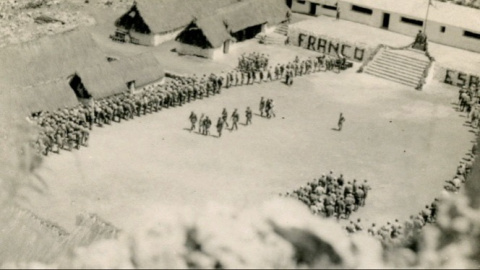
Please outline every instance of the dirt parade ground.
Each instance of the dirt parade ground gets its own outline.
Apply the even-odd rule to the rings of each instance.
[[[68,229],[74,227],[75,217],[80,212],[96,213],[121,229],[132,230],[157,215],[163,215],[160,205],[201,207],[211,201],[238,206],[250,206],[292,190],[330,171],[343,174],[348,181],[368,179],[372,188],[365,206],[353,214],[352,218],[361,218],[365,222],[383,223],[397,219],[406,220],[442,193],[444,182],[455,174],[458,163],[471,146],[474,135],[464,124],[466,115],[456,111],[458,89],[434,82],[420,91],[364,74],[358,74],[354,68],[339,74],[322,72],[297,78],[292,86],[277,82],[230,88],[215,96],[101,128],[93,128],[88,148],[52,154],[46,159],[40,174],[49,185],[44,194],[31,193],[30,209]],[[214,124],[225,107],[230,115],[236,107],[240,114],[239,131],[225,131],[220,139],[213,127],[211,137],[189,131],[189,115],[193,111],[199,116],[203,113],[211,118]],[[269,119],[258,116],[259,101],[262,97],[274,99],[277,117]],[[253,125],[244,127],[246,106],[254,110]],[[341,132],[334,130],[341,111],[347,119]]]

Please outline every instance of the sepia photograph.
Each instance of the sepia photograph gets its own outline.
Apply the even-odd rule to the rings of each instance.
[[[480,163],[477,159],[480,123],[480,0],[0,0],[0,268],[5,269],[402,269],[478,269],[480,265]]]

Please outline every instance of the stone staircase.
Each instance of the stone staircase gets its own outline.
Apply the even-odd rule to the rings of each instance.
[[[287,38],[287,36],[281,35],[277,33],[270,33],[272,34],[262,35],[257,35],[257,37],[256,37],[259,41],[260,43],[268,45],[285,45]]]
[[[397,50],[393,50],[386,48],[381,48],[364,69],[364,73],[365,73],[395,82],[408,86],[416,88],[419,84],[423,76],[424,72],[429,66],[429,59],[423,52],[412,49]]]
[[[279,25],[278,25],[274,31],[274,33],[275,33],[286,36],[288,35],[288,25],[287,23],[283,23]]]
[[[286,23],[282,23],[276,27],[274,31],[268,34],[260,34],[255,37],[259,42],[260,43],[270,45],[285,45],[288,37],[288,24]]]

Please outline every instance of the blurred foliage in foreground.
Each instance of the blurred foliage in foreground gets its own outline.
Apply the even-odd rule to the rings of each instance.
[[[390,268],[394,267],[415,268],[477,268],[480,251],[480,217],[478,210],[471,209],[465,196],[461,195],[450,195],[442,199],[438,221],[435,225],[425,227],[417,238],[416,250],[400,245],[385,246],[378,240],[363,232],[350,235],[334,221],[313,216],[305,206],[291,199],[280,198],[266,203],[259,207],[241,211],[221,205],[211,205],[203,211],[195,212],[188,209],[162,210],[157,217],[152,217],[155,221],[130,234],[120,233],[117,238],[98,241],[88,246],[80,247],[49,264],[35,262],[23,263],[6,263],[3,267],[14,268],[139,268]]]
[[[93,214],[82,214],[77,216],[77,225],[74,231],[68,232],[59,226],[46,220],[23,208],[32,203],[24,194],[26,189],[33,190],[42,194],[48,187],[41,177],[36,173],[36,169],[42,164],[42,156],[37,153],[32,144],[38,131],[35,125],[30,124],[24,116],[17,114],[13,104],[9,104],[3,99],[0,105],[0,219],[0,264],[7,262],[20,262],[39,261],[43,263],[54,262],[60,257],[78,247],[88,245],[98,240],[115,238],[119,230]]]

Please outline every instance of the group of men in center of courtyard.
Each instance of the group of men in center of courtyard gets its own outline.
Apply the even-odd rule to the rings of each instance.
[[[222,131],[226,128],[228,128],[231,130],[229,131],[238,130],[238,124],[240,120],[240,116],[237,109],[235,109],[230,116],[231,124],[231,128],[228,122],[229,115],[225,107],[222,111],[221,116],[217,118],[216,127],[219,139],[222,135]],[[212,125],[212,121],[209,117],[202,113],[199,119],[196,113],[192,111],[189,117],[190,125],[191,123],[190,132],[195,130],[198,123],[198,133],[206,136],[210,135],[210,128]],[[266,99],[262,96],[259,105],[260,116],[269,118],[276,117],[274,109],[274,103],[273,99]],[[250,107],[247,107],[245,111],[245,127],[252,124],[253,113]]]
[[[348,219],[353,212],[358,210],[360,206],[365,206],[366,201],[370,188],[366,179],[362,182],[355,179],[352,181],[347,181],[341,173],[337,178],[332,171],[330,173],[312,181],[290,193],[286,193],[285,196],[295,198],[301,201],[308,206],[313,214],[328,217],[332,217]]]
[[[246,56],[238,63],[243,66],[229,73],[217,75],[213,74],[200,76],[178,76],[170,75],[171,79],[164,85],[158,84],[151,85],[136,93],[127,92],[99,100],[92,100],[89,104],[81,105],[70,108],[63,108],[53,112],[43,111],[32,114],[29,119],[40,126],[41,131],[36,141],[39,151],[45,155],[51,152],[57,152],[61,149],[71,150],[73,146],[77,148],[88,145],[89,132],[95,124],[100,127],[125,120],[173,106],[181,106],[196,99],[200,99],[221,93],[223,88],[283,79],[287,76],[299,76],[322,70],[323,66],[327,71],[333,62],[324,57],[312,57],[301,61],[298,56],[291,62],[284,64],[277,64],[274,68],[269,65],[268,55],[255,53],[247,57]],[[273,99],[268,99],[261,102],[260,107],[260,116],[275,117],[274,104]],[[217,122],[217,131],[222,130],[224,126],[229,126],[224,115]],[[232,119],[232,128],[237,130],[240,117],[237,112]],[[212,120],[206,117],[201,125],[203,134],[207,130],[202,128],[210,125]],[[252,119],[252,113],[246,112],[246,124],[250,124]]]
[[[202,113],[199,120],[196,114],[192,111],[189,118],[191,125],[190,132],[194,131],[196,127],[198,119],[198,133],[206,136],[210,135],[210,128],[212,124],[212,120],[209,117]],[[217,132],[219,139],[222,135],[223,128],[229,128],[228,119],[228,113],[225,107],[221,115],[218,119],[216,125]],[[238,130],[238,124],[240,117],[237,109],[234,109],[230,117],[232,124],[229,131]],[[251,124],[252,114],[251,110],[248,106],[245,112],[246,117],[246,121],[245,125]]]

